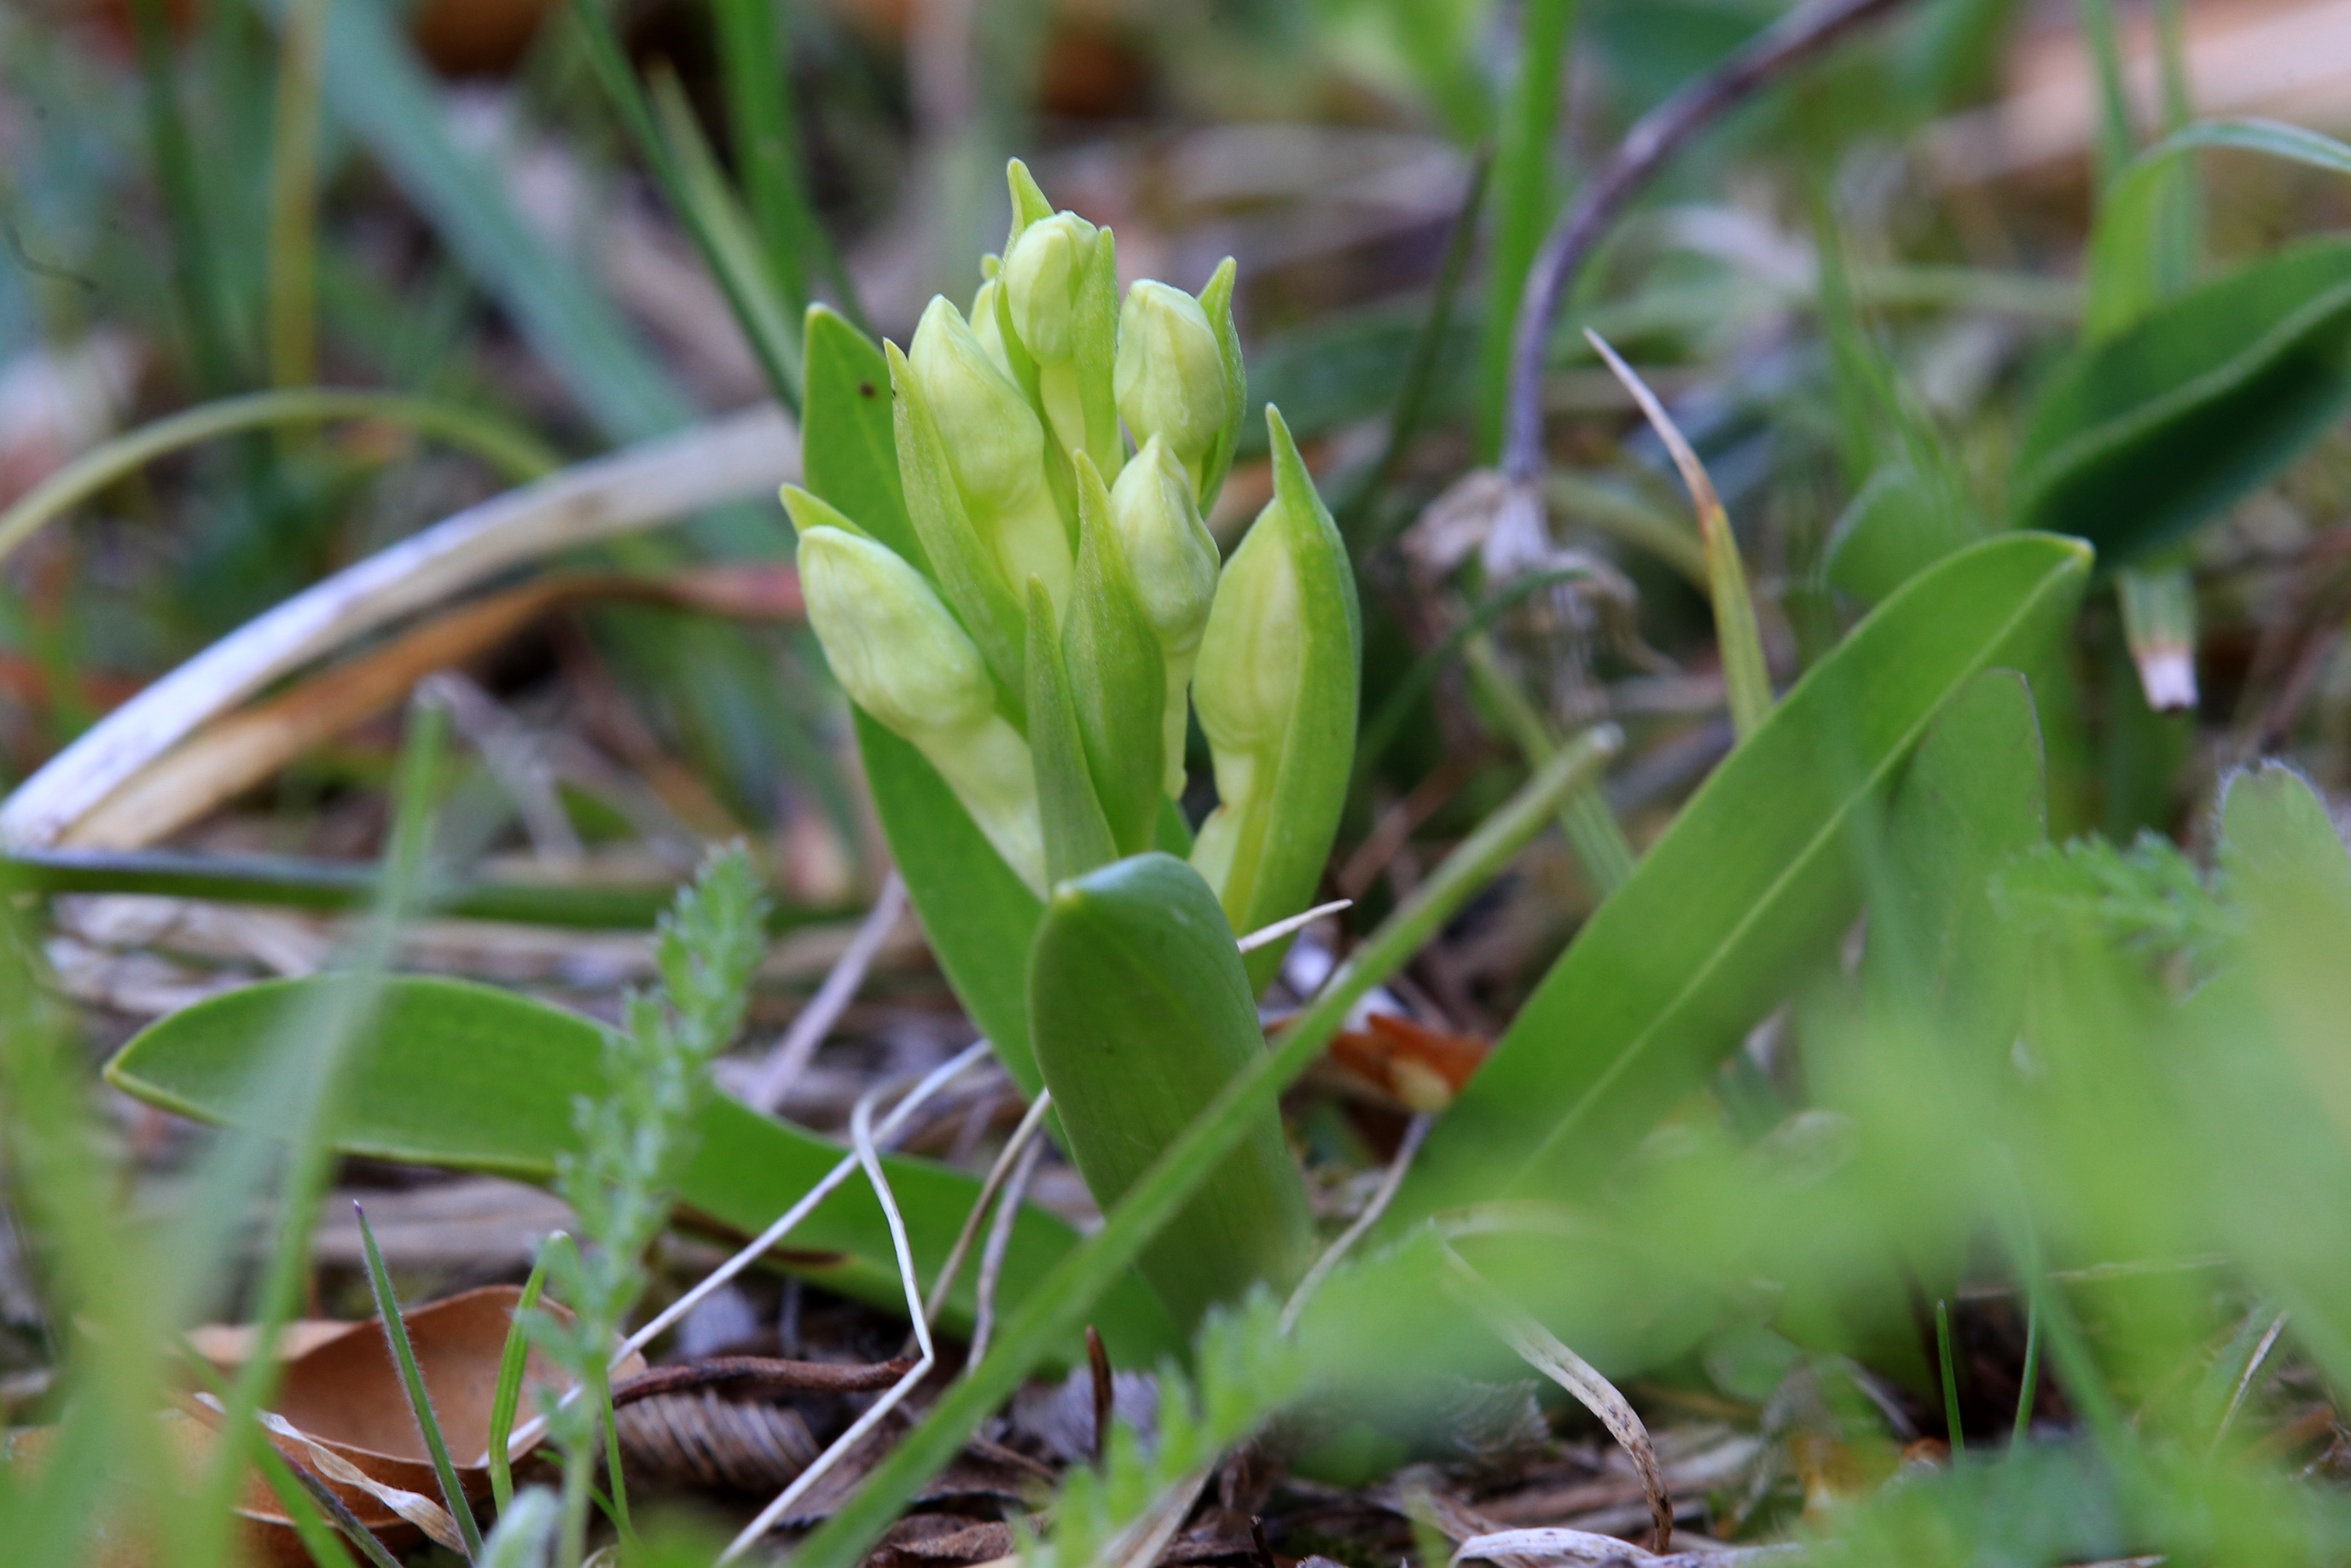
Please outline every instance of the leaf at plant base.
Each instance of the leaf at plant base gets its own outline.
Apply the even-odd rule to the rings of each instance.
[[[2093,542],[2108,569],[2175,541],[2273,477],[2335,422],[2351,401],[2351,241],[2326,237],[2292,246],[2153,308],[2112,339],[2078,351],[2053,378],[2030,416],[2018,454],[2015,517],[2018,527],[2075,534]]]
[[[916,748],[852,708],[860,750],[877,815],[934,954],[969,1013],[1024,1093],[1036,1094],[1042,1083],[1029,1049],[1024,977],[1029,941],[1042,909],[1037,897],[996,852],[941,778]],[[921,569],[927,559],[906,513],[899,481],[887,362],[881,350],[844,319],[820,306],[808,315],[803,467],[808,489]]]
[[[332,1145],[343,1154],[550,1181],[558,1155],[577,1146],[573,1102],[602,1092],[601,1030],[587,1019],[491,987],[403,977],[388,981],[375,1022],[350,1045]],[[336,977],[261,983],[219,995],[163,1019],[133,1039],[107,1067],[109,1082],[148,1103],[210,1124],[234,1124],[260,1046]],[[686,1218],[732,1234],[756,1235],[809,1191],[843,1155],[841,1146],[715,1095],[694,1119],[697,1145],[676,1194]],[[826,1200],[789,1239],[779,1263],[827,1287],[894,1311],[904,1303],[889,1232],[872,1192],[854,1181]],[[925,1160],[893,1156],[884,1162],[926,1277],[945,1257],[978,1192],[975,1178]],[[1031,1209],[1018,1223],[1002,1287],[1008,1303],[1029,1289],[1076,1239],[1061,1221]],[[1138,1282],[1105,1306],[1100,1327],[1145,1361],[1177,1343],[1157,1303]],[[969,1313],[970,1295],[962,1292],[949,1313]]]
[[[1163,716],[1166,687],[1165,664],[1159,641],[1144,607],[1130,563],[1110,518],[1108,491],[1091,460],[1081,455],[1075,465],[1081,532],[1075,581],[1062,645],[1073,709],[1100,807],[1120,853],[1137,853],[1153,847],[1163,796]]]
[[[1265,1050],[1251,986],[1223,911],[1205,881],[1183,861],[1157,852],[1131,857],[1057,886],[1037,935],[1029,969],[1032,1039],[1072,1154],[1098,1204],[1109,1209],[1241,1070]],[[1189,1329],[1214,1302],[1237,1300],[1257,1280],[1285,1287],[1303,1266],[1311,1239],[1303,1183],[1271,1106],[1229,1162],[1198,1191],[1143,1255],[1141,1266],[1178,1323]]]
[[[1836,939],[1856,911],[1860,891],[1851,835],[1949,698],[1989,666],[2034,667],[2071,620],[2092,556],[2077,540],[2012,534],[1968,548],[1911,580],[1820,662],[1718,768],[1645,856],[1637,872],[1587,923],[1432,1134],[1398,1202],[1400,1218],[1458,1202],[1536,1190],[1554,1198],[1588,1186],[1782,997],[1800,966]]]
[[[1042,582],[1032,578],[1029,589],[1029,638],[1028,653],[1029,736],[1049,879],[1056,883],[1116,860],[1118,852],[1093,783],[1052,623],[1051,608]]]

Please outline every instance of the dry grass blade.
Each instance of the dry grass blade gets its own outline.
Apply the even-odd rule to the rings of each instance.
[[[707,573],[694,572],[656,579],[569,573],[552,575],[485,597],[419,624],[382,645],[258,705],[226,716],[195,733],[122,782],[57,837],[66,847],[131,851],[154,844],[244,790],[263,781],[300,754],[404,700],[419,679],[493,649],[523,628],[561,606],[602,597],[644,598],[729,614],[786,618],[798,613],[797,588],[788,596],[770,584],[764,605],[740,585],[719,582]]]
[[[1630,1456],[1648,1502],[1654,1523],[1654,1550],[1661,1554],[1670,1549],[1673,1511],[1652,1442],[1639,1416],[1610,1382],[1471,1268],[1448,1244],[1439,1243],[1445,1257],[1447,1286],[1525,1361],[1569,1392],[1590,1410]]]
[[[1727,514],[1707,472],[1682,433],[1646,384],[1598,333],[1587,328],[1583,335],[1631,394],[1667,448],[1691,497],[1698,517],[1729,704],[1735,727],[1741,736],[1750,733],[1768,715],[1773,703],[1769,674],[1748,581]]]
[[[598,458],[465,510],[345,570],[274,608],[144,689],[50,760],[0,805],[0,842],[35,847],[55,843],[89,810],[170,748],[272,682],[340,646],[527,561],[746,497],[767,495],[798,472],[796,429],[778,411],[768,405]]]
[[[686,1315],[695,1306],[768,1252],[861,1167],[860,1156],[852,1152],[768,1228],[630,1336],[615,1354],[612,1364],[615,1368]],[[988,1055],[991,1048],[982,1040],[925,1075],[883,1122],[876,1137],[883,1142],[893,1137],[928,1099],[962,1072]],[[546,1429],[543,1415],[516,1428],[509,1440],[508,1454],[523,1451]],[[885,1093],[893,1085],[884,1085],[872,1094]],[[576,1389],[564,1396],[567,1401],[577,1395]]]
[[[1319,918],[1353,907],[1353,898],[1343,898],[1317,905],[1236,938],[1238,951],[1246,954],[1286,937]]]
[[[267,1432],[298,1448],[305,1461],[329,1480],[360,1490],[383,1504],[402,1519],[422,1530],[431,1540],[453,1552],[465,1552],[465,1543],[450,1511],[442,1504],[422,1495],[380,1482],[277,1415],[264,1411],[256,1414]]]
[[[1040,1091],[992,1166],[957,1237],[933,1283],[925,1315],[933,1325],[951,1291],[983,1220],[1040,1132],[1051,1105],[1050,1091]],[[1018,1198],[1008,1200],[1006,1207],[1017,1213]]]
[[[1593,1564],[1652,1564],[1657,1557],[1616,1537],[1565,1528],[1551,1527],[1507,1530],[1476,1536],[1461,1542],[1449,1561],[1457,1564],[1466,1560],[1493,1560],[1507,1556],[1545,1557]]]
[[[876,954],[903,918],[908,899],[904,879],[893,869],[887,875],[873,905],[824,981],[761,1066],[759,1075],[743,1097],[746,1103],[759,1111],[772,1113],[780,1105],[817,1050],[858,991]]]
[[[974,1326],[967,1354],[967,1365],[977,1365],[985,1355],[995,1327],[996,1301],[1002,1272],[1018,1215],[1045,1147],[1042,1140],[1031,1139],[1012,1171],[989,1230],[976,1286],[976,1304]]]

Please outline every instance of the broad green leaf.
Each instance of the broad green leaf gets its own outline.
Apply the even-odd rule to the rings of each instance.
[[[2274,476],[2339,418],[2351,400],[2351,241],[2330,238],[2304,242],[2252,263],[2154,308],[2119,334],[2078,352],[2053,376],[2027,423],[2016,461],[2016,526],[2078,535],[2095,545],[2110,569],[2182,537]]]
[[[1045,848],[1048,876],[1055,884],[1115,861],[1119,853],[1092,778],[1058,639],[1053,635],[1051,608],[1041,580],[1030,580],[1028,662],[1029,737]]]
[[[601,1030],[590,1020],[491,987],[409,977],[390,981],[373,1024],[352,1042],[331,1145],[343,1154],[549,1181],[559,1155],[576,1146],[573,1102],[602,1091]],[[267,982],[228,992],[168,1016],[133,1039],[107,1067],[109,1082],[148,1103],[211,1124],[235,1124],[255,1057],[279,1027],[338,978]],[[845,1151],[819,1136],[714,1095],[695,1120],[698,1144],[677,1192],[690,1221],[745,1237],[762,1230],[836,1165]],[[869,1188],[857,1180],[827,1199],[788,1240],[778,1262],[812,1281],[889,1310],[904,1303],[884,1218]],[[925,1160],[892,1156],[884,1163],[926,1278],[945,1257],[978,1193],[975,1178]],[[1102,1303],[1099,1324],[1106,1339],[1124,1343],[1122,1355],[1148,1360],[1180,1343],[1150,1291],[1134,1281]],[[1024,1296],[1076,1239],[1060,1220],[1030,1209],[1020,1216],[1002,1283],[1008,1303]],[[972,1298],[962,1289],[949,1312],[968,1315]]]
[[[1043,1086],[1029,1045],[1023,977],[1030,941],[1043,904],[976,827],[945,781],[914,747],[857,710],[852,715],[876,811],[932,950],[956,993],[1025,1096]]]
[[[2013,534],[1959,552],[1905,585],[1813,669],[1727,758],[1646,854],[1635,877],[1601,906],[1535,992],[1478,1075],[1436,1127],[1399,1200],[1399,1217],[1509,1192],[1558,1195],[1589,1185],[1783,996],[1799,966],[1834,942],[1859,906],[1854,834],[1945,704],[1986,667],[2035,667],[2070,620],[2092,559],[2076,540]]]
[[[2089,250],[2084,318],[2085,339],[2095,343],[2116,335],[2152,310],[2162,295],[2158,266],[2162,252],[2158,235],[2166,181],[2184,156],[2199,151],[2225,148],[2253,152],[2316,168],[2351,175],[2351,146],[2304,128],[2258,119],[2207,121],[2186,126],[2140,155],[2116,177],[2103,196]]]
[[[1830,586],[1866,605],[1878,602],[1920,570],[1980,537],[1981,532],[1947,506],[1930,484],[1905,463],[1896,461],[1873,472],[1833,526],[1825,547],[1823,569]]]
[[[875,810],[934,953],[960,998],[1024,1093],[1033,1095],[1042,1085],[1029,1047],[1024,978],[1029,938],[1041,911],[1040,901],[995,851],[938,774],[913,746],[856,712],[855,727]],[[820,306],[807,317],[803,467],[809,489],[927,574],[927,558],[907,516],[899,479],[887,365],[883,351],[846,319]]]
[[[1991,900],[1992,879],[2008,862],[2046,841],[2044,765],[2039,720],[2026,677],[2013,669],[1992,669],[1976,676],[1943,707],[1889,795],[1882,861],[1871,886],[1870,971],[1898,1005],[1934,1004],[1957,991],[1968,994],[2007,966],[1991,960],[2006,956]]]
[[[1147,852],[1057,885],[1037,935],[1029,970],[1032,1040],[1078,1166],[1100,1206],[1110,1209],[1229,1083],[1266,1051],[1251,985],[1221,907],[1197,872],[1169,855]],[[1285,1288],[1302,1269],[1311,1242],[1305,1189],[1273,1106],[1259,1111],[1247,1135],[1142,1254],[1141,1266],[1178,1323],[1189,1329],[1212,1303],[1236,1300],[1259,1279]]]

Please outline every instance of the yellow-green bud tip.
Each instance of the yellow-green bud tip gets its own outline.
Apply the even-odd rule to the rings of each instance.
[[[1144,608],[1164,646],[1172,651],[1188,650],[1196,644],[1216,592],[1219,559],[1217,544],[1201,519],[1188,476],[1162,436],[1154,435],[1123,471],[1110,496],[1110,517],[1132,568]]]
[[[1041,423],[1021,392],[994,361],[952,301],[935,296],[923,315],[906,357],[912,380],[935,416],[957,482],[969,503],[992,508],[1021,505],[1041,483],[1043,436]]]
[[[1221,348],[1205,308],[1194,298],[1165,283],[1144,280],[1131,287],[1123,305],[1113,380],[1115,400],[1121,415],[1140,444],[1160,436],[1187,470],[1196,472],[1236,414]]]
[[[1081,282],[1100,237],[1098,228],[1066,210],[1024,228],[1006,257],[1002,276],[1014,329],[1027,350],[1041,363],[1059,362],[1074,353],[1072,324]]]

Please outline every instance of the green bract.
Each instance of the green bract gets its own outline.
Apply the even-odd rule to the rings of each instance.
[[[1247,932],[1281,918],[1310,902],[1343,805],[1353,753],[1361,635],[1353,580],[1344,545],[1278,412],[1268,407],[1276,493],[1223,571],[1200,644],[1193,692],[1214,762],[1220,803],[1203,826],[1191,861],[1217,891],[1235,928]],[[1266,978],[1279,954],[1262,948],[1252,970]]]
[[[810,493],[788,488],[811,625],[860,716],[859,740],[880,819],[943,968],[1024,1090],[1050,1089],[1067,1142],[1100,1200],[1110,1203],[1261,1047],[1252,995],[1281,960],[1279,944],[1242,959],[1234,936],[1295,915],[1312,902],[1352,775],[1360,642],[1353,575],[1343,543],[1279,414],[1270,408],[1275,495],[1226,567],[1201,517],[1231,464],[1245,394],[1228,260],[1198,298],[1147,281],[1119,300],[1113,234],[1050,206],[1019,164],[1009,171],[1016,223],[966,317],[944,298],[932,300],[907,350],[872,350],[839,319],[819,312],[810,322],[809,427],[835,436],[805,455]],[[1185,1322],[1255,1281],[1293,1274],[1307,1238],[1299,1175],[1270,1116],[1252,1158],[1155,1252],[1149,1277]],[[1186,791],[1185,744],[1195,695],[1220,799],[1195,847],[1175,806]]]

